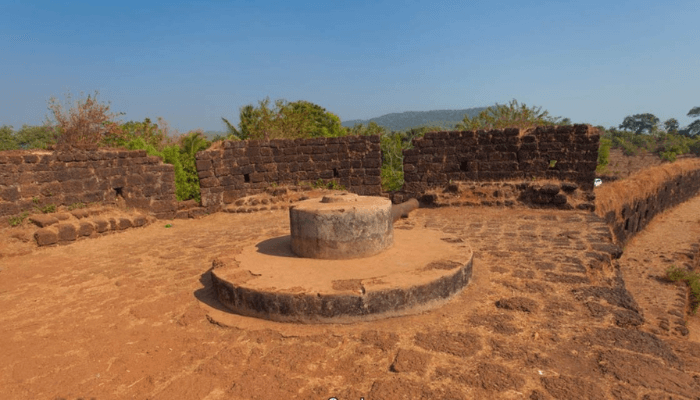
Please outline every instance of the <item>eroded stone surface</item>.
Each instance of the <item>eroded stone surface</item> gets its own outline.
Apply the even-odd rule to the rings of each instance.
[[[349,193],[341,193],[302,201],[290,209],[291,242],[292,250],[297,256],[320,259],[348,259],[365,257],[380,253],[393,245],[393,224],[390,199],[379,197],[360,196]]]
[[[220,257],[215,260],[212,276],[220,301],[235,313],[279,321],[342,323],[415,313],[437,306],[457,293],[468,284],[472,273],[473,253],[465,241],[440,231],[418,228],[396,232],[396,245],[382,253],[360,259],[334,260],[300,258],[293,255],[290,236],[275,237],[244,247],[241,252],[224,261]]]

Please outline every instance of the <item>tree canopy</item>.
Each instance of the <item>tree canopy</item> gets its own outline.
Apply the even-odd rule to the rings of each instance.
[[[519,104],[517,100],[513,99],[509,104],[505,105],[497,104],[482,111],[476,116],[471,118],[465,114],[463,121],[455,126],[455,129],[462,130],[479,130],[502,129],[510,127],[525,128],[561,124],[561,125],[570,124],[570,120],[550,116],[548,111],[542,111],[540,107],[528,107],[525,103]]]
[[[238,128],[222,117],[223,121],[226,125],[229,135],[241,139],[262,139],[285,138],[314,137],[331,137],[342,136],[348,134],[348,129],[342,126],[339,117],[320,106],[310,102],[302,100],[294,102],[288,102],[283,99],[276,100],[274,106],[269,105],[271,100],[267,99],[260,101],[258,106],[246,105],[240,109],[240,120]]]
[[[633,131],[637,134],[648,133],[650,134],[658,130],[659,118],[654,115],[650,113],[645,113],[643,114],[636,114],[631,116],[627,116],[619,126],[620,129],[628,130]]]
[[[677,133],[679,129],[679,124],[678,120],[674,118],[670,118],[664,122],[664,127],[668,133]]]
[[[700,134],[700,107],[694,107],[688,112],[687,116],[692,117],[699,118],[694,121],[685,129],[679,132],[686,136],[695,136]]]

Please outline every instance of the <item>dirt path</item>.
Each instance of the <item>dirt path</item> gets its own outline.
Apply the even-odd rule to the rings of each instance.
[[[698,242],[700,196],[664,215],[629,245],[617,269],[609,254],[615,253],[607,227],[592,213],[520,209],[460,208],[415,211],[403,226],[420,225],[466,238],[476,253],[473,282],[458,297],[444,307],[419,315],[351,325],[299,325],[269,322],[228,314],[213,298],[208,271],[214,258],[239,251],[243,246],[288,232],[287,213],[280,211],[245,214],[217,214],[197,220],[174,221],[171,229],[162,223],[60,247],[36,249],[28,254],[0,258],[0,355],[0,399],[230,399],[298,398],[303,399],[467,399],[476,398],[529,399],[626,399],[697,398],[700,388],[700,346],[690,321],[690,335],[675,334],[673,317],[668,317],[670,331],[658,328],[660,317],[675,301],[654,301],[651,292],[662,298],[680,293],[671,285],[644,289],[650,280],[635,280],[635,261],[644,258],[642,247],[682,233],[687,239],[660,248],[668,258],[693,249],[686,247]],[[688,221],[682,232],[671,227],[679,221]]]

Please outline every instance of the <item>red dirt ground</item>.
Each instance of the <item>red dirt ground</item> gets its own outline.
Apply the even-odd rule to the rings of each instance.
[[[700,196],[660,216],[627,246],[621,259],[613,260],[608,228],[593,213],[526,209],[470,208],[420,209],[398,223],[401,227],[424,226],[465,238],[475,251],[474,279],[460,295],[441,308],[417,315],[349,325],[303,325],[265,321],[228,313],[214,297],[208,272],[214,258],[239,252],[246,244],[289,233],[287,211],[234,214],[219,213],[195,220],[160,221],[148,226],[58,247],[37,248],[32,242],[13,237],[13,227],[0,231],[4,246],[0,247],[0,355],[0,399],[260,399],[281,398],[358,400],[363,399],[696,399],[700,394],[700,325],[697,317],[685,314],[686,290],[659,278],[668,265],[697,264],[700,239]]]

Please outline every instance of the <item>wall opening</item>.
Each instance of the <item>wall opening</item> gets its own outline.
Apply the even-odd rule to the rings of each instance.
[[[339,174],[337,168],[333,168],[333,177],[335,178],[339,177]]]
[[[463,161],[461,162],[460,163],[460,171],[465,172],[469,172],[469,170],[468,161]]]
[[[246,183],[250,183],[250,174],[244,174],[244,182]]]
[[[123,192],[123,188],[121,187],[117,187],[112,189],[115,191],[115,195],[118,199],[120,197],[122,198],[124,197]]]

